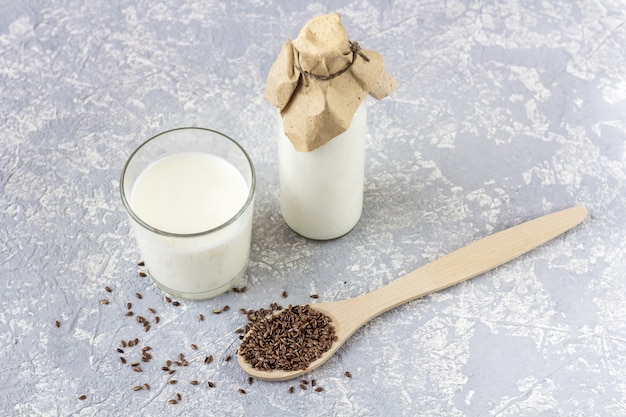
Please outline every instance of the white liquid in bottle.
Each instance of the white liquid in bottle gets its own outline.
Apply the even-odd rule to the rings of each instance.
[[[279,138],[278,142],[280,193],[280,204],[282,215],[288,226],[301,235],[313,239],[323,240],[337,238],[349,232],[357,224],[362,212],[364,175],[365,139],[367,123],[367,110],[365,100],[358,109],[348,129],[322,146],[310,152],[298,152],[283,132],[282,120],[279,116]]]

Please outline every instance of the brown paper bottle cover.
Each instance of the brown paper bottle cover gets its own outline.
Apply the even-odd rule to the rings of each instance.
[[[392,93],[397,86],[396,81],[385,71],[383,57],[376,51],[361,49],[357,43],[350,41],[338,13],[316,16],[304,25],[294,42],[290,40],[284,43],[278,56],[269,71],[264,98],[280,110],[285,132],[297,151],[309,152],[318,148],[345,131],[348,127],[358,107],[368,94],[379,100]]]

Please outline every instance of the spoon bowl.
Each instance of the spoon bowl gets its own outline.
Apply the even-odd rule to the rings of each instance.
[[[304,369],[292,370],[263,370],[252,367],[238,351],[238,361],[243,370],[252,377],[263,380],[280,381],[296,378],[320,366],[332,356],[356,330],[375,317],[400,305],[454,285],[472,278],[510,261],[545,243],[581,223],[587,215],[587,210],[583,207],[577,206],[537,218],[485,237],[417,269],[376,290],[354,298],[338,301],[312,304],[310,307],[323,313],[329,317],[335,329],[337,340],[332,343],[331,347]]]

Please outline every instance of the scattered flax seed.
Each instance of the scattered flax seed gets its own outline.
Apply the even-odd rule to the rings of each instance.
[[[237,328],[235,331],[236,334],[241,334],[245,332],[244,329],[240,328]]]
[[[171,399],[167,402],[170,404],[176,404],[179,402],[175,399]]]
[[[127,311],[125,315],[129,317],[134,315],[135,314],[131,311]]]
[[[127,345],[126,341],[122,340],[121,340],[120,344],[122,348],[125,348]]]
[[[166,372],[170,370],[170,368],[166,366],[164,366],[161,368],[163,371],[167,371]]]
[[[318,299],[319,297],[319,295],[317,294],[312,294],[310,297],[313,299]]]
[[[61,324],[59,320],[57,320],[55,321],[55,325],[58,329],[61,325]]]
[[[172,303],[172,299],[168,296],[165,296],[165,301],[168,303]]]
[[[169,384],[173,385],[177,384],[178,381],[176,380],[171,380],[170,379]]]
[[[178,393],[176,395],[176,399],[179,401],[183,400],[182,399],[182,394]]]
[[[253,384],[254,379],[252,377],[248,377],[248,384],[251,385]]]
[[[316,390],[314,391],[318,392],[322,392],[324,389],[322,387],[318,387],[314,389]]]
[[[112,289],[108,286],[106,286],[105,289],[106,292],[111,293],[112,291]]]
[[[169,367],[172,365],[172,361],[168,359],[166,362],[166,366]]]
[[[159,316],[155,316],[154,321],[156,321],[154,322],[158,324],[160,322],[160,318]]]
[[[291,394],[294,393],[294,386],[290,386],[289,390],[287,391]]]
[[[138,372],[142,372],[142,368],[138,366],[134,367],[133,366],[133,371]]]
[[[307,390],[307,386],[303,384],[300,384],[299,387],[303,390]]]
[[[204,361],[205,364],[209,364],[213,362],[213,357],[214,356],[210,355],[206,357]]]
[[[116,351],[121,354],[125,353],[124,352],[124,350],[120,348],[117,348]]]
[[[140,271],[139,274],[140,277],[145,277],[148,275],[144,272]]]
[[[121,363],[126,364],[127,361],[126,360],[124,357],[120,357],[120,359]]]
[[[308,385],[309,383],[309,381],[307,380],[301,380],[300,382],[303,384]]]
[[[288,295],[287,291],[283,291],[282,293],[282,297],[285,298],[289,297],[288,296]]]
[[[170,370],[167,372],[171,375],[172,375],[177,372],[176,371],[176,370]]]
[[[180,302],[176,301],[174,301],[173,300],[172,305],[176,306],[180,306],[181,305]]]
[[[219,314],[223,311],[219,309],[218,309],[214,309],[213,312],[215,314]]]
[[[137,292],[138,293],[135,293],[136,298],[141,299],[142,299],[142,294],[141,294]]]
[[[134,386],[133,389],[134,391],[138,391],[143,389],[143,387],[138,385],[139,386]]]
[[[136,346],[140,345],[139,344],[139,339],[137,338],[136,337],[133,341]]]
[[[192,343],[191,345],[191,349],[193,350],[197,350],[198,349],[197,345]]]
[[[157,311],[153,308],[148,308],[148,311],[153,314],[155,314]]]
[[[78,400],[82,400],[81,401],[86,399],[87,397],[87,396],[83,394],[79,396],[78,395]]]
[[[229,362],[232,358],[231,354],[230,356],[229,354],[224,360],[225,362]]]
[[[192,385],[197,385],[200,383],[196,380],[193,380],[189,383]]]
[[[141,267],[145,266],[145,262],[144,261],[140,261],[138,264],[138,266],[142,266]]]
[[[109,304],[109,300],[107,299],[103,299],[99,302],[104,305],[108,305]]]
[[[132,304],[133,303],[127,302],[126,306],[129,311],[132,307]]]
[[[226,305],[222,308],[222,311],[228,311],[230,310],[230,306]]]
[[[131,362],[130,365],[130,366],[135,367],[139,366],[139,362],[133,361],[135,362]]]
[[[146,390],[150,390],[150,385],[148,383],[144,383],[143,385]]]
[[[351,378],[352,378],[352,375],[350,371],[346,371],[345,374],[346,377]]]
[[[204,318],[203,314],[199,314],[198,317],[199,321],[203,321],[204,319]]]
[[[252,367],[260,370],[269,371],[274,369],[290,371],[306,369],[310,363],[318,358],[331,347],[337,337],[330,318],[321,312],[308,305],[296,306],[290,306],[284,309],[274,303],[269,309],[261,309],[255,312],[248,312],[248,318],[249,322],[246,326],[247,335],[243,339],[238,352]],[[277,310],[281,313],[274,314]]]
[[[215,383],[214,383],[210,381],[208,381],[208,386],[211,388],[215,388]]]
[[[238,391],[238,393],[242,394],[246,394],[246,391],[243,389],[239,388]]]

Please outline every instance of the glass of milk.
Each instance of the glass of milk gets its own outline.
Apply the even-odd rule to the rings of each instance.
[[[249,256],[256,181],[252,160],[239,144],[224,134],[208,129],[188,127],[165,131],[146,141],[131,155],[123,169],[120,184],[121,198],[129,216],[132,229],[149,275],[159,288],[174,296],[190,299],[207,299],[223,293],[233,287],[245,273]]]

